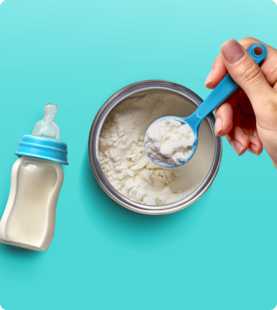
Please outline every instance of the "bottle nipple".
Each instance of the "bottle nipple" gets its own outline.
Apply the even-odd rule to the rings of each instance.
[[[36,123],[32,135],[34,136],[38,136],[51,139],[59,140],[59,133],[60,131],[58,125],[55,123],[54,118],[58,110],[57,106],[53,104],[46,104],[44,108],[44,118]]]

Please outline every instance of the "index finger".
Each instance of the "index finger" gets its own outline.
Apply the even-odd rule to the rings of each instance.
[[[250,37],[246,37],[238,41],[247,51],[254,43],[261,43],[266,46],[268,51],[267,56],[260,66],[263,73],[268,82],[272,86],[276,85],[277,79],[277,50],[274,48],[256,39]],[[228,73],[223,62],[220,54],[215,60],[211,71],[205,83],[206,87],[211,89],[215,88],[224,77]]]

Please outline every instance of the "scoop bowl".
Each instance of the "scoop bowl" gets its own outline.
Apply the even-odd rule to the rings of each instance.
[[[185,118],[174,116],[167,116],[158,119],[149,126],[146,132],[144,139],[144,148],[147,155],[150,160],[156,164],[162,167],[167,168],[175,168],[181,166],[190,160],[195,153],[197,147],[198,141],[198,128],[194,128],[193,125],[196,123],[191,122],[190,117]],[[159,162],[154,159],[148,154],[146,146],[145,147],[147,133],[150,127],[154,125],[156,123],[167,119],[172,119],[180,122],[183,124],[188,124],[193,132],[195,139],[193,146],[191,150],[191,154],[187,157],[185,161],[183,161],[176,165],[173,165]]]

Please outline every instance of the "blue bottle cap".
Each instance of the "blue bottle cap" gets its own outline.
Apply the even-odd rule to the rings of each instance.
[[[67,145],[64,143],[56,140],[44,138],[42,137],[30,135],[24,135],[22,139],[19,143],[19,147],[15,153],[18,156],[25,156],[38,158],[55,162],[66,165],[68,165],[67,158]]]

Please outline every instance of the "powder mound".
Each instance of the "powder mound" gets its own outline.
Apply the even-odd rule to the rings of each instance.
[[[178,165],[187,160],[191,156],[192,152],[193,145],[195,141],[195,137],[193,132],[191,128],[188,124],[184,124],[179,121],[169,118],[167,118],[162,120],[154,122],[147,131],[145,138],[145,151],[152,160],[158,164],[169,166],[167,165]]]
[[[150,94],[145,96],[127,100],[111,111],[104,124],[100,135],[99,148],[99,152],[100,162],[104,173],[111,185],[124,196],[139,203],[149,205],[166,205],[184,199],[192,190],[189,193],[177,184],[182,179],[177,167],[174,169],[165,169],[153,163],[146,154],[144,148],[144,136],[149,125],[162,116],[168,115],[169,103],[164,101],[166,98],[164,94]]]

